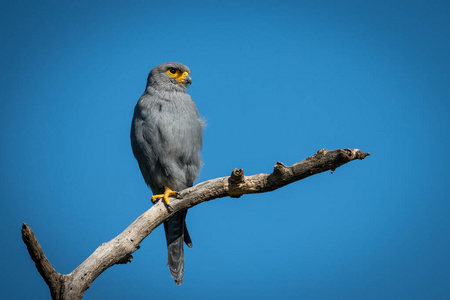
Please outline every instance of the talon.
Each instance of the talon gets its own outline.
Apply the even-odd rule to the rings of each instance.
[[[158,199],[164,199],[165,204],[169,207],[173,209],[172,205],[170,204],[169,197],[173,196],[177,196],[178,198],[179,194],[175,191],[172,191],[170,188],[166,187],[165,186],[165,190],[164,194],[153,195],[151,198],[153,203]]]
[[[162,193],[161,195],[153,195],[151,198],[151,202],[154,204],[156,204],[157,200],[163,197]]]

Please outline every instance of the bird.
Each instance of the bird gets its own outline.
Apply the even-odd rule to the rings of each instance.
[[[192,81],[189,67],[181,63],[169,62],[154,67],[149,73],[145,90],[135,106],[130,135],[132,150],[136,159],[145,182],[153,193],[152,202],[163,199],[168,208],[172,208],[169,200],[169,196],[179,196],[178,191],[193,186],[194,180],[198,178],[202,162],[201,155],[203,122],[199,115],[197,107],[187,90]],[[186,227],[186,220],[187,209],[176,213],[164,222],[164,228],[168,251],[168,264],[171,275],[177,285],[181,285],[184,274],[184,253],[183,242],[192,249],[192,242]]]

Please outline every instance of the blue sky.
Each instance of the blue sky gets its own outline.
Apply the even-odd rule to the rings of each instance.
[[[0,8],[1,63],[0,156],[0,197],[3,270],[0,274],[2,295],[8,299],[49,299],[49,290],[35,268],[20,237],[21,224],[26,221],[35,232],[49,260],[58,272],[69,273],[102,243],[113,238],[150,207],[150,191],[144,183],[130,147],[129,132],[134,105],[144,90],[149,69],[163,62],[178,61],[190,66],[193,83],[189,91],[207,125],[204,131],[203,166],[198,182],[229,175],[235,167],[244,169],[246,175],[271,172],[276,160],[290,165],[314,154],[318,149],[359,148],[372,154],[363,161],[351,162],[332,173],[322,173],[273,192],[234,199],[226,198],[204,203],[190,210],[187,221],[195,247],[186,251],[186,271],[182,287],[176,287],[169,275],[163,230],[159,227],[142,243],[131,264],[115,266],[103,273],[85,294],[84,299],[298,299],[450,299],[450,241],[449,164],[445,150],[449,148],[450,76],[450,5],[448,1],[393,1],[194,1],[190,2],[146,1],[2,1]]]

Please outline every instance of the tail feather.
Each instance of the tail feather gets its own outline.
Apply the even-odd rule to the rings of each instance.
[[[187,229],[186,223],[184,223],[184,241],[189,248],[192,248],[193,246],[192,241],[190,237],[189,233]]]
[[[168,263],[170,272],[172,277],[177,285],[181,285],[183,279],[184,273],[184,253],[183,242],[185,242],[188,246],[192,247],[192,243],[191,241],[185,225],[186,211],[182,211],[175,214],[169,219],[164,223],[164,227],[166,236],[168,251]]]

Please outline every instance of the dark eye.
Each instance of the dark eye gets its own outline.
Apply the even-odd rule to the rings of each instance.
[[[168,71],[171,72],[169,73],[176,74],[176,69],[172,68]]]

